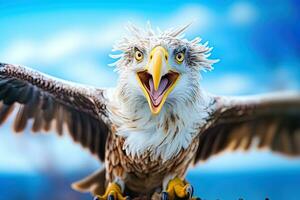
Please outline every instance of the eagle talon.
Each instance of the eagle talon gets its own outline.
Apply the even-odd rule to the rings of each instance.
[[[109,194],[107,199],[110,200],[115,200],[115,198],[113,194]]]
[[[163,191],[161,200],[169,200],[182,199],[193,200],[197,200],[197,198],[193,198],[194,189],[193,189],[192,185],[189,184],[182,180],[177,177],[176,177],[169,181],[166,192],[164,192]],[[164,196],[168,197],[166,198],[168,199],[164,199]]]
[[[96,200],[130,200],[132,199],[128,196],[124,197],[122,194],[121,189],[119,185],[115,183],[111,183],[107,188],[105,193],[104,194],[100,196],[97,196],[93,199]]]
[[[169,200],[168,193],[166,192],[162,192],[161,196],[161,200]]]
[[[130,196],[126,196],[125,199],[126,200],[131,200],[131,197]]]
[[[186,189],[186,193],[190,200],[192,198],[194,190],[192,185],[189,184],[187,185],[185,191]]]

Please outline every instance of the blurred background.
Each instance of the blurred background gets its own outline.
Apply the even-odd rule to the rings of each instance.
[[[297,0],[259,1],[219,1],[215,0],[191,1],[159,1],[153,0],[147,3],[143,1],[115,1],[111,2],[89,1],[0,1],[0,61],[10,63],[26,65],[48,74],[72,81],[103,87],[114,87],[118,76],[108,64],[114,62],[108,56],[115,41],[125,33],[124,26],[130,21],[139,26],[146,26],[147,20],[151,21],[153,27],[158,26],[163,29],[179,26],[193,21],[193,26],[185,33],[188,40],[198,36],[214,47],[211,57],[220,59],[212,72],[203,73],[202,87],[213,93],[225,95],[241,95],[288,90],[300,90],[300,5]],[[0,200],[39,200],[67,200],[88,200],[93,198],[88,194],[81,194],[71,190],[70,184],[96,170],[101,164],[92,156],[78,145],[73,143],[67,135],[61,138],[53,134],[32,135],[28,127],[25,135],[11,135],[12,117],[0,130]],[[189,171],[188,178],[195,187],[197,195],[206,200],[261,199],[300,199],[300,159],[287,158],[267,151],[259,152],[254,150],[247,152],[227,153],[217,156]]]

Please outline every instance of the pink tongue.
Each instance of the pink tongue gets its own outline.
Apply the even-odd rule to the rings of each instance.
[[[150,93],[151,98],[153,101],[153,103],[156,107],[161,102],[163,95],[162,95],[168,84],[168,80],[167,78],[163,78],[160,82],[158,90],[156,90],[155,91],[153,82],[152,78],[149,79]]]

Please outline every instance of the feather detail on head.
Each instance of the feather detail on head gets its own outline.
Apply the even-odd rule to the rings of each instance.
[[[111,57],[118,60],[110,65],[112,66],[116,66],[118,72],[118,69],[127,65],[132,61],[132,57],[130,55],[133,46],[138,46],[145,49],[149,47],[149,45],[154,44],[159,44],[163,42],[167,42],[171,45],[177,45],[181,43],[189,48],[189,54],[190,58],[188,64],[193,67],[199,67],[204,71],[213,69],[212,65],[219,61],[215,59],[213,60],[208,59],[210,52],[213,48],[208,47],[208,42],[202,44],[199,36],[192,40],[183,39],[184,33],[191,25],[191,23],[185,25],[174,29],[169,29],[162,32],[158,27],[157,31],[153,30],[149,21],[145,29],[140,28],[131,23],[126,26],[126,30],[130,33],[115,43],[112,50],[114,52],[120,52],[120,54],[115,55],[111,55]]]

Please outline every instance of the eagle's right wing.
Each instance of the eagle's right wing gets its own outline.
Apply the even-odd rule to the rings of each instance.
[[[233,97],[229,98],[225,97],[214,97],[214,101],[215,109],[207,120],[206,125],[202,127],[199,133],[199,146],[195,158],[195,163],[201,160],[205,160],[221,152],[228,151],[233,151],[241,149],[248,150],[254,146],[260,148],[268,148],[273,151],[293,156],[300,156],[300,93],[292,93],[286,94],[284,93],[279,95],[266,95],[241,98]]]
[[[64,123],[66,124],[70,134],[75,141],[80,143],[83,147],[87,147],[93,154],[96,154],[103,162],[105,153],[105,144],[110,127],[110,123],[107,116],[106,107],[106,101],[103,95],[104,90],[98,89],[91,87],[87,87],[61,80],[48,76],[26,67],[0,63],[0,125],[4,123],[7,118],[16,107],[18,110],[14,123],[14,131],[19,132],[24,130],[28,121],[32,119],[32,131],[35,132],[43,130],[46,131],[50,130],[51,126],[55,124],[56,131],[60,136],[63,132]]]

